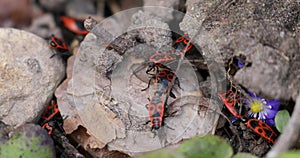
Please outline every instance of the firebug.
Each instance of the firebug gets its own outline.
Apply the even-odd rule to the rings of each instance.
[[[84,23],[83,22],[73,18],[65,16],[61,16],[63,17],[60,17],[60,19],[63,25],[69,30],[74,33],[78,35],[85,35],[89,33],[84,27]]]
[[[60,55],[60,56],[68,58],[70,55],[71,57],[71,52],[70,54],[69,49],[66,43],[65,42],[54,35],[51,35],[51,38],[49,43],[50,47],[57,50],[57,53],[53,54],[50,58],[52,58],[56,55]]]
[[[173,45],[173,46],[175,50],[175,52],[174,53],[179,56],[184,55],[186,51],[187,52],[191,50],[190,49],[193,47],[192,43],[189,43],[190,39],[187,34],[184,34],[184,35],[176,39]]]
[[[245,125],[255,133],[262,137],[263,138],[269,143],[274,144],[275,140],[276,140],[277,136],[276,132],[268,125],[264,122],[260,120],[253,118],[248,119],[237,112],[235,108],[235,104],[237,103],[239,99],[236,96],[232,91],[227,91],[224,93],[219,93],[218,95],[221,100],[224,104],[227,109],[237,118],[241,120]]]

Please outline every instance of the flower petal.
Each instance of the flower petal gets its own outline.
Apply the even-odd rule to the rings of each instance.
[[[268,125],[273,126],[275,123],[273,119],[267,119],[266,122]]]
[[[249,108],[251,104],[251,100],[250,102],[247,98],[245,101],[245,103]]]
[[[262,97],[253,92],[252,92],[249,90],[245,88],[246,89],[244,89],[246,93],[248,93],[249,96],[254,100],[259,100],[264,99]]]
[[[239,119],[237,117],[233,117],[231,120],[231,123],[233,123],[237,121]]]
[[[280,102],[277,100],[266,100],[267,104],[268,105],[272,106],[272,110],[274,110],[278,111],[280,106]]]
[[[248,93],[249,96],[253,99],[257,98],[256,97],[256,94],[252,92],[247,89],[245,89],[246,93]]]
[[[239,68],[243,68],[245,64],[240,60],[238,60],[237,64]]]
[[[266,109],[267,113],[267,115],[265,115],[267,119],[273,119],[276,115],[278,111],[279,110],[276,110]]]

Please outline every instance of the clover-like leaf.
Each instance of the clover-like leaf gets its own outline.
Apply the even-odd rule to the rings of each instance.
[[[186,158],[192,158],[196,157],[209,158],[213,157],[216,158],[230,158],[233,154],[233,150],[229,144],[224,140],[216,136],[208,135],[201,137],[194,137],[194,138],[183,143],[177,150],[177,151],[182,153]]]
[[[280,111],[276,114],[275,121],[275,125],[277,129],[281,134],[285,126],[288,122],[290,118],[289,112],[286,110],[282,110]]]
[[[140,158],[185,158],[185,156],[178,152],[170,150],[162,150],[158,151],[150,152],[144,155],[137,157]]]
[[[280,158],[299,158],[300,156],[300,151],[288,151],[283,153],[282,153],[277,157]]]
[[[258,158],[258,157],[249,153],[237,153],[237,154],[232,157],[234,158]]]
[[[53,142],[51,138],[44,129],[37,125],[31,124],[27,124],[21,126],[15,130],[11,138],[6,141],[7,142],[0,143],[0,156],[1,158],[12,157],[25,157],[38,158],[40,157],[51,158],[55,157]]]

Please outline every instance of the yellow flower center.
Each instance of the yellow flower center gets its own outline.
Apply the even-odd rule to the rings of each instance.
[[[250,109],[253,113],[257,113],[261,111],[263,108],[263,106],[261,102],[259,101],[255,101],[250,104]]]

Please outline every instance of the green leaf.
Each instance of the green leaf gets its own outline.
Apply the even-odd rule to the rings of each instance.
[[[280,158],[299,158],[300,156],[300,151],[288,151],[283,153],[282,153],[277,157]]]
[[[176,150],[181,153],[187,158],[199,158],[197,157],[206,158],[212,158],[210,157],[219,158],[229,158],[233,155],[233,151],[230,145],[224,140],[216,136],[208,135],[201,137],[195,137],[190,140],[187,141],[180,145],[180,147]]]
[[[288,122],[290,118],[289,112],[286,110],[282,110],[280,111],[276,114],[275,121],[275,125],[277,129],[281,134],[284,128]]]
[[[175,151],[169,150],[159,150],[161,151],[156,151],[147,153],[141,156],[138,156],[138,158],[185,158],[182,154]]]
[[[0,143],[0,157],[2,158],[17,157],[21,157],[40,158],[41,156],[45,158],[51,158],[55,157],[53,142],[51,138],[44,129],[37,125],[31,124],[27,124],[21,126],[15,130],[11,138],[9,138],[6,142]]]
[[[237,154],[232,157],[235,158],[258,158],[258,157],[253,155],[249,153],[237,153]]]

